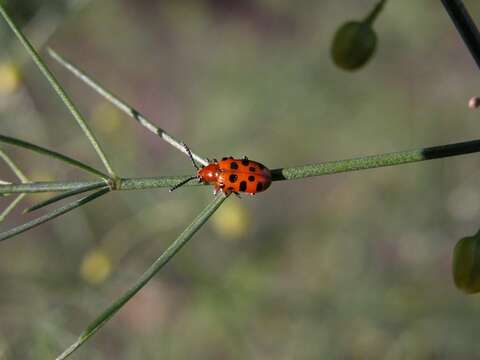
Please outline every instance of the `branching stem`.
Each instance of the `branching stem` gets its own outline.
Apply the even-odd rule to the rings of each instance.
[[[142,126],[185,154],[188,155],[185,145],[180,141],[174,138],[163,129],[155,125],[144,115],[108,90],[103,87],[80,69],[62,57],[56,52],[50,48],[48,50],[50,55],[55,60],[90,87],[119,109],[138,122]],[[203,165],[208,165],[208,160],[192,152],[192,155],[194,159]]]
[[[82,116],[61,86],[40,57],[35,49],[22,32],[13,21],[0,3],[0,13],[12,30],[22,44],[30,55],[37,66],[66,106],[92,145],[112,178],[115,178],[116,176],[112,168],[101,147]]]
[[[410,163],[480,152],[480,140],[469,141],[419,149],[353,158],[292,167],[272,169],[272,177],[273,181],[286,180],[296,180],[308,177],[328,175],[343,172],[355,171]],[[92,186],[100,182],[96,181],[68,182],[54,181],[56,182],[34,182],[18,184],[0,184],[0,194],[19,193],[52,192],[71,190]],[[183,176],[175,176],[140,178],[119,178],[115,190],[140,190],[158,188],[169,188],[190,177],[191,174]],[[199,186],[196,182],[185,184],[185,186]]]
[[[152,279],[155,274],[165,266],[192,237],[203,225],[219,207],[226,198],[222,192],[213,199],[213,200],[193,221],[178,237],[160,256],[123,295],[118,298],[109,306],[105,310],[101,315],[97,317],[79,337],[76,342],[66,349],[61,355],[57,357],[57,360],[61,360],[66,358],[70,355],[87,340],[94,334],[118,311],[138,292]]]

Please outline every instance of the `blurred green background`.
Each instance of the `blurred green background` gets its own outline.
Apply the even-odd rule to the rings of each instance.
[[[480,357],[480,302],[478,296],[467,296],[455,289],[449,269],[454,244],[459,238],[475,233],[480,225],[479,161],[476,154],[443,160],[288,182],[275,182],[267,192],[240,200],[232,197],[177,257],[107,325],[71,358],[80,359],[470,359]],[[442,144],[478,138],[480,113],[467,109],[468,98],[480,94],[478,70],[439,1],[406,2],[390,0],[375,24],[380,43],[375,57],[360,73],[346,73],[333,66],[329,52],[333,32],[345,21],[364,18],[375,1],[206,0],[202,1],[8,1],[6,5],[36,46],[49,45],[205,157],[247,156],[275,168]],[[49,359],[60,353],[114,299],[126,290],[212,198],[210,188],[183,188],[172,194],[162,190],[114,193],[0,245],[0,359]],[[101,167],[95,153],[70,115],[2,21],[0,25],[0,133],[40,144]],[[82,111],[121,176],[152,176],[190,174],[193,170],[187,158],[127,118],[48,58],[47,62]],[[77,180],[89,177],[67,166],[18,149],[3,146],[31,180]],[[2,230],[26,221],[20,210],[46,196],[31,196],[1,226]],[[480,3],[472,0],[464,2],[480,25]],[[16,180],[2,163],[0,170],[2,180]]]

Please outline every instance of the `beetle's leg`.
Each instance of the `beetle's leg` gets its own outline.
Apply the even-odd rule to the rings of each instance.
[[[213,194],[216,195],[217,195],[218,192],[222,190],[223,192],[224,184],[218,184],[220,185],[215,185],[214,187]]]

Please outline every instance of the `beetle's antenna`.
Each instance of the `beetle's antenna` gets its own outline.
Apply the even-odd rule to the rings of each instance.
[[[174,187],[170,188],[169,192],[171,192],[184,185],[190,181],[194,179],[196,179],[199,177],[196,175],[191,177],[190,177],[173,186]]]
[[[193,166],[198,170],[199,170],[199,167],[196,162],[192,155],[191,151],[188,146],[184,143],[183,144],[183,145],[186,151],[188,156],[192,162]]]

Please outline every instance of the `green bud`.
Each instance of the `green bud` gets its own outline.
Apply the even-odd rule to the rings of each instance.
[[[365,65],[372,57],[375,51],[377,43],[377,36],[371,25],[367,22],[352,21],[346,23],[339,28],[336,33],[333,40],[331,50],[331,55],[334,62],[337,66],[345,70],[353,71],[358,69]]]
[[[365,65],[372,57],[377,46],[377,36],[373,28],[373,24],[383,9],[387,0],[379,0],[363,21],[351,21],[344,24],[337,30],[332,43],[331,52],[332,59],[337,66],[345,70],[354,71]]]
[[[461,239],[456,245],[454,250],[452,266],[452,271],[455,284],[459,289],[469,294],[480,292],[480,231],[475,235]]]

